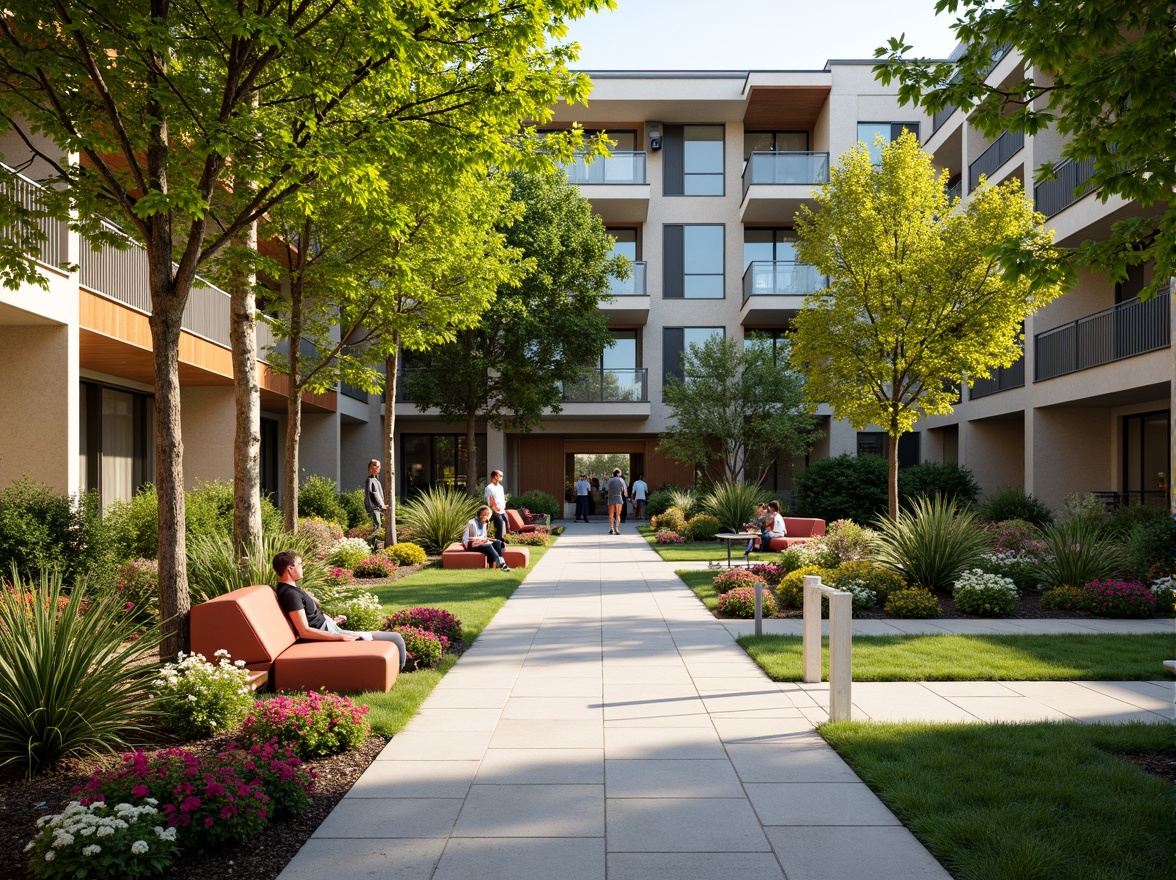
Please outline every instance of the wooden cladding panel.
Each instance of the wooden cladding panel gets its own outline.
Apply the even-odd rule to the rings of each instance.
[[[679,464],[655,449],[657,443],[656,439],[648,439],[645,457],[645,480],[652,489],[666,483],[682,486],[692,486],[694,482],[694,475],[693,468]]]
[[[564,498],[564,465],[565,443],[564,438],[541,436],[522,436],[519,440],[519,470],[518,489],[522,492],[533,490],[541,490],[560,500]],[[490,462],[490,468],[496,467],[495,463]]]
[[[798,86],[758,86],[752,88],[744,118],[744,127],[748,130],[812,130],[828,98],[831,88],[827,86],[808,87]]]

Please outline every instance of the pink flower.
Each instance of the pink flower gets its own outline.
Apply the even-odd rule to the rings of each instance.
[[[150,792],[149,788],[145,785],[137,785],[132,788],[132,795],[137,798],[143,798],[148,796]]]

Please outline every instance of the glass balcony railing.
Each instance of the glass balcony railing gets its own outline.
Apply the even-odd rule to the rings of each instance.
[[[752,153],[744,170],[742,180],[744,197],[752,184],[777,185],[813,185],[827,183],[829,178],[829,154],[825,152],[806,152],[758,151]]]
[[[962,178],[954,184],[945,188],[945,192],[949,202],[953,202],[958,198],[962,198]]]
[[[999,136],[969,167],[969,193],[975,190],[979,183],[979,179],[982,175],[986,177],[990,176],[1024,147],[1024,132],[1007,131]]]
[[[803,296],[828,287],[828,278],[818,272],[816,268],[808,264],[792,261],[752,261],[743,275],[743,300],[745,304],[751,296],[778,295]]]
[[[572,162],[562,164],[569,183],[579,185],[630,185],[647,183],[646,174],[646,153],[642,151],[633,152],[617,151],[608,156],[596,157],[590,164],[583,154],[578,154]]]
[[[1035,381],[1040,381],[1166,348],[1171,345],[1170,306],[1170,291],[1162,291],[1150,300],[1142,301],[1136,298],[1097,312],[1056,328],[1035,335]]]
[[[1094,172],[1093,159],[1080,162],[1066,161],[1057,165],[1054,179],[1041,182],[1034,187],[1035,208],[1048,218],[1057,214],[1092,191],[1093,186],[1087,182]]]
[[[576,382],[563,384],[563,401],[569,403],[622,402],[647,402],[647,370],[643,368],[637,369],[605,369],[584,371]]]
[[[648,296],[646,281],[646,271],[647,265],[645,261],[635,261],[631,263],[632,273],[628,279],[612,279],[609,294],[616,297]]]

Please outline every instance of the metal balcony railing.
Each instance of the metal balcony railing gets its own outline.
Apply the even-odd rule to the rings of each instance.
[[[969,398],[974,399],[1016,388],[1025,387],[1025,363],[1023,354],[1012,366],[998,368],[993,371],[993,375],[987,379],[977,379],[972,382],[970,387]]]
[[[931,134],[933,135],[955,111],[957,108],[954,104],[949,104],[940,110],[932,114],[932,123]]]
[[[635,261],[631,263],[632,273],[628,279],[612,279],[609,290],[609,294],[616,297],[648,296],[646,283],[647,271],[647,265],[645,261]]]
[[[827,183],[829,178],[829,153],[823,152],[755,151],[751,155],[742,174],[742,192],[745,197],[752,184],[775,185],[813,185]]]
[[[828,287],[828,278],[817,271],[814,266],[796,261],[752,261],[743,275],[743,302],[746,303],[751,296],[781,295],[803,296]]]
[[[572,162],[562,164],[569,183],[580,185],[629,185],[646,183],[646,153],[642,151],[616,151],[609,156],[597,157],[589,164],[584,154],[577,154]]]
[[[958,109],[956,105],[949,104],[932,115],[932,124],[931,133],[934,134],[952,114]],[[993,50],[991,57],[991,62],[984,73],[985,79],[1005,56],[1011,48],[1012,43],[1005,43]],[[966,48],[966,46],[960,45],[952,54],[951,60],[957,60]],[[949,79],[949,83],[957,81],[959,77],[958,73]]]
[[[1048,218],[1057,214],[1092,191],[1094,187],[1087,182],[1093,174],[1093,158],[1080,162],[1066,161],[1057,165],[1055,178],[1036,184],[1034,188],[1035,208]]]
[[[1024,133],[1008,131],[999,136],[969,167],[969,193],[975,190],[979,183],[980,176],[990,176],[1024,147]]]
[[[576,382],[563,384],[563,401],[571,403],[608,402],[647,402],[647,370],[643,368],[637,369],[605,369],[584,371]]]
[[[1163,291],[1147,302],[1136,298],[1092,314],[1056,328],[1035,335],[1035,381],[1040,381],[1166,348],[1171,345],[1170,310],[1170,291]]]
[[[43,238],[29,234],[28,230],[16,223],[0,227],[0,236],[18,243],[21,252],[48,266],[56,268],[65,263],[67,227],[60,221],[41,214],[45,209],[42,186],[7,166],[0,166],[5,173],[0,179],[0,196],[35,217],[35,225]]]

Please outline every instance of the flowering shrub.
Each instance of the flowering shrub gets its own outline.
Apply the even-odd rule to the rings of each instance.
[[[368,706],[355,706],[346,698],[332,694],[307,692],[296,696],[279,695],[257,703],[242,727],[241,741],[249,746],[273,742],[280,748],[287,748],[295,755],[303,759],[332,755],[358,746],[370,734],[370,725],[364,717],[368,710]]]
[[[158,564],[155,560],[145,559],[135,559],[118,569],[115,589],[124,604],[124,610],[140,623],[149,623],[156,617],[158,610]]]
[[[1154,615],[1156,608],[1156,599],[1143,584],[1133,581],[1107,580],[1097,580],[1086,584],[1083,588],[1087,598],[1088,610],[1100,616],[1123,618],[1146,618]]]
[[[681,508],[675,506],[669,508],[660,515],[652,516],[650,520],[650,526],[657,531],[665,530],[682,534],[687,532],[687,523],[685,515]]]
[[[991,574],[998,575],[1012,580],[1020,592],[1025,593],[1037,589],[1039,568],[1041,559],[1040,554],[1035,551],[994,550],[981,555],[980,569]]]
[[[738,618],[753,618],[755,606],[755,588],[754,584],[736,587],[728,592],[722,593],[718,599],[718,611],[720,615]],[[764,589],[761,593],[761,609],[763,618],[775,615],[777,610],[776,601],[770,590]]]
[[[309,804],[309,792],[314,789],[315,773],[304,766],[302,760],[288,748],[279,746],[276,737],[265,743],[253,745],[244,750],[246,757],[244,763],[245,769],[256,773],[269,799],[270,818],[286,819],[301,813]],[[237,749],[236,743],[231,743],[230,748]]]
[[[885,612],[889,615],[894,617],[912,619],[922,619],[936,617],[940,614],[941,610],[938,600],[930,591],[923,587],[916,586],[894,591],[887,600],[885,606]]]
[[[393,561],[382,555],[370,555],[351,566],[352,574],[358,578],[388,578],[394,575],[396,566]]]
[[[453,641],[460,640],[462,636],[462,621],[447,610],[428,607],[417,607],[398,611],[385,619],[383,628],[388,630],[398,627],[418,627]]]
[[[877,597],[873,589],[862,581],[852,578],[840,578],[834,585],[837,589],[850,592],[852,596],[852,611],[857,612],[875,607],[877,603]],[[822,603],[823,607],[827,605],[827,597],[822,596]]]
[[[714,577],[713,584],[717,593],[721,594],[742,586],[754,586],[756,582],[764,582],[763,578],[744,569],[735,568],[722,572]]]
[[[417,670],[437,667],[443,652],[449,643],[446,637],[417,626],[395,626],[391,630],[401,634],[406,644],[407,656],[405,670]]]
[[[37,878],[73,878],[77,877],[134,878],[160,875],[175,862],[178,852],[175,827],[163,827],[157,820],[159,814],[153,799],[137,806],[121,802],[113,807],[101,802],[88,805],[73,801],[59,814],[42,816],[38,820],[38,831],[24,850],[30,853],[29,871]]]
[[[677,544],[686,542],[686,538],[674,531],[666,529],[657,532],[655,536],[655,542],[658,544]]]
[[[334,544],[344,536],[343,530],[337,523],[328,521],[316,516],[300,518],[296,532],[299,537],[305,538],[308,543],[308,552],[316,556],[320,557],[328,553]]]
[[[785,574],[784,569],[779,565],[775,563],[759,563],[748,566],[747,571],[763,579],[769,586],[776,587]]]
[[[327,569],[324,579],[324,585],[331,589],[349,586],[353,581],[353,576],[351,572],[344,568],[336,566]]]
[[[328,566],[338,566],[349,570],[369,556],[371,552],[371,548],[366,541],[359,538],[344,537],[332,544],[326,554],[325,561]]]
[[[715,517],[708,514],[700,514],[691,518],[686,524],[685,532],[693,542],[709,542],[714,540],[714,535],[723,530],[720,521]]]
[[[993,552],[1000,554],[1025,555],[1036,558],[1040,556],[1044,548],[1040,532],[1033,524],[1023,520],[1014,519],[993,523],[984,523],[982,527],[991,542]]]
[[[557,536],[562,535],[565,530],[565,526],[552,526],[551,531],[552,536]]]
[[[1082,588],[1071,585],[1062,584],[1051,588],[1042,593],[1041,603],[1042,607],[1051,610],[1066,612],[1088,611],[1087,595]]]
[[[35,592],[28,590],[19,590],[10,586],[5,586],[28,621],[30,627],[33,622],[33,617],[37,600]],[[69,603],[69,597],[65,595],[59,595],[56,599],[56,608],[55,617],[59,618]],[[53,603],[47,596],[42,596],[42,606],[47,612]],[[79,613],[84,613],[83,607]]]
[[[165,726],[183,739],[201,739],[232,728],[246,716],[253,702],[253,693],[248,672],[243,661],[231,662],[229,653],[222,649],[215,653],[216,664],[209,663],[202,654],[179,654],[176,663],[166,663],[153,683],[160,716]]]
[[[874,532],[847,519],[839,519],[829,525],[825,536],[817,541],[836,556],[838,562],[846,562],[867,559],[875,540]]]
[[[780,552],[779,563],[787,573],[803,567],[812,566],[829,569],[835,568],[839,563],[839,558],[836,552],[825,543],[824,539],[815,539],[804,543],[794,545]]]
[[[373,532],[373,526],[369,523],[365,523],[347,530],[344,537],[349,538],[356,538],[362,540],[366,543],[370,538]]]
[[[844,590],[842,583],[848,581],[856,581],[870,588],[874,592],[876,606],[884,604],[890,593],[906,587],[906,583],[901,574],[883,566],[862,560],[843,562],[830,575],[830,584]]]
[[[424,564],[427,559],[425,550],[417,544],[410,542],[400,542],[386,549],[385,553],[399,566],[406,566]]]
[[[551,533],[550,528],[543,526],[538,526],[535,531],[524,534],[508,532],[503,540],[505,544],[525,546],[546,546],[550,538]]]
[[[372,593],[365,591],[350,591],[342,594],[328,602],[323,603],[324,613],[332,617],[345,617],[340,625],[347,630],[358,631],[370,631],[380,629],[383,617],[383,610],[378,598]]]
[[[1020,593],[1012,579],[995,574],[987,573],[979,569],[973,569],[960,574],[953,587],[953,598],[958,609],[969,614],[988,616],[1010,616]]]
[[[803,578],[807,575],[819,575],[824,583],[830,583],[834,573],[829,569],[814,565],[806,565],[791,571],[782,578],[776,590],[777,597],[782,606],[792,608],[801,608],[803,604]]]
[[[1168,575],[1159,578],[1152,582],[1149,589],[1156,600],[1157,610],[1170,615],[1176,612],[1176,585],[1174,585],[1172,576]]]

